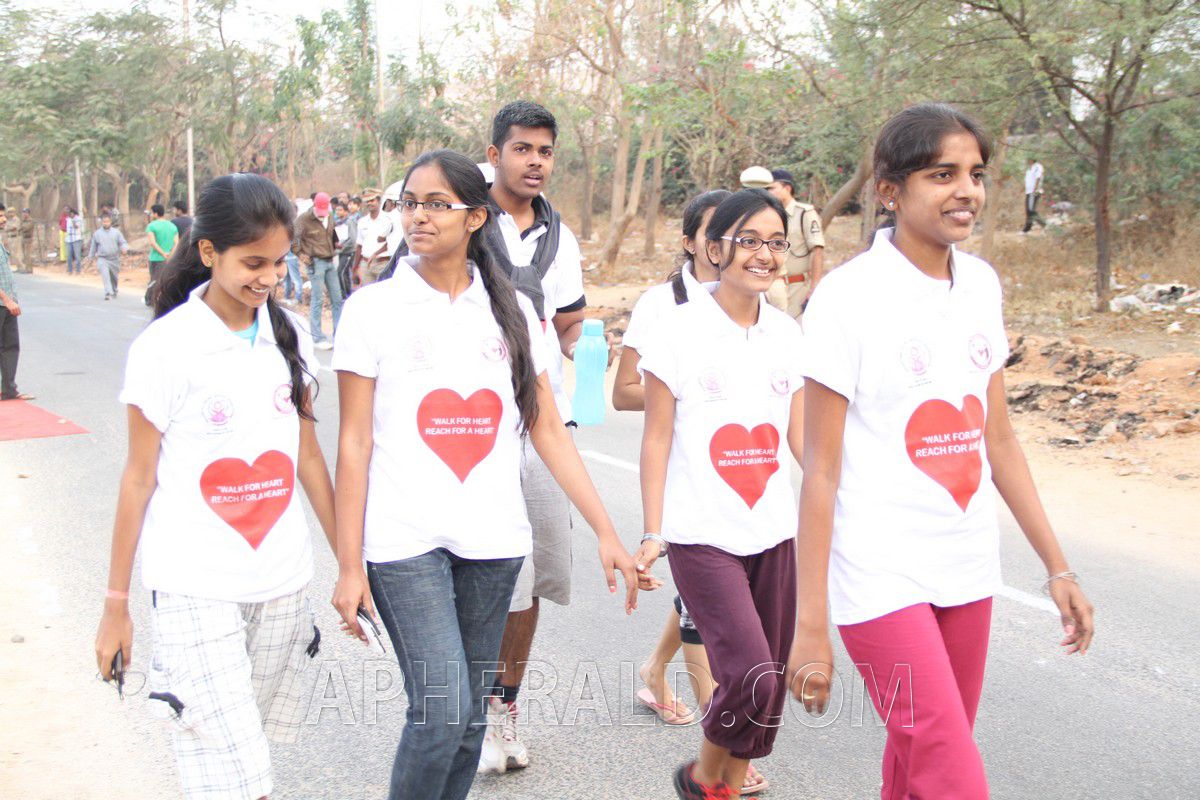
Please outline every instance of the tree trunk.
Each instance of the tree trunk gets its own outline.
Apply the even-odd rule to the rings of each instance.
[[[294,199],[298,196],[297,192],[296,175],[295,131],[293,127],[289,131],[287,143],[287,173],[290,198]]]
[[[865,181],[860,191],[860,202],[862,209],[860,228],[860,241],[865,244],[869,244],[873,236],[878,212],[878,202],[873,181]]]
[[[645,229],[643,249],[643,255],[647,258],[654,257],[656,250],[656,230],[662,195],[663,182],[664,142],[664,131],[660,126],[655,133],[654,142],[654,154],[650,165],[651,177],[651,182],[645,217]]]
[[[99,202],[99,171],[93,167],[89,170],[90,172],[89,213],[94,216],[98,216]],[[97,219],[96,226],[100,225]]]
[[[1097,158],[1095,183],[1094,212],[1096,243],[1096,302],[1095,309],[1100,312],[1108,311],[1112,294],[1111,285],[1111,222],[1109,210],[1110,194],[1110,180],[1113,143],[1115,132],[1115,120],[1111,117],[1106,117],[1096,154]]]
[[[827,229],[833,219],[846,205],[853,198],[857,195],[862,187],[871,177],[873,170],[872,162],[874,145],[872,140],[867,140],[863,145],[863,150],[854,172],[850,177],[834,194],[827,204],[820,212],[820,220],[823,229]],[[868,211],[864,207],[864,214]]]
[[[116,183],[117,187],[116,203],[121,219],[121,223],[120,228],[127,239],[130,235],[130,195],[131,183],[126,172],[120,172]]]
[[[623,217],[625,209],[625,195],[628,172],[629,149],[631,144],[632,126],[632,119],[625,115],[619,123],[618,141],[614,156],[610,208],[610,231],[609,238],[619,219]]]
[[[994,142],[993,157],[990,171],[997,176],[990,188],[981,218],[983,230],[980,253],[980,257],[985,261],[992,263],[995,236],[1003,192],[1007,180],[1003,170],[1008,148],[1008,125]]]
[[[580,239],[585,242],[591,239],[593,231],[594,160],[595,148],[592,144],[585,145],[581,143],[580,147],[583,164],[583,180],[580,215]]]
[[[637,213],[644,181],[645,167],[655,130],[648,123],[643,130],[628,196],[628,202],[621,217],[612,221],[609,234],[602,251],[602,265],[611,268],[616,262],[626,233]]]

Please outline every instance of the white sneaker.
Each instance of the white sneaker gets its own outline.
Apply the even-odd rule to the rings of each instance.
[[[498,722],[500,743],[504,753],[506,762],[506,768],[510,770],[527,768],[529,764],[529,756],[526,746],[518,739],[517,728],[518,711],[516,703],[508,704],[503,703],[499,698],[490,698],[489,703],[489,718],[495,716]]]
[[[506,772],[507,766],[507,758],[505,754],[499,732],[499,726],[493,722],[492,716],[489,712],[487,726],[477,771],[478,774],[495,773],[502,774]]]
[[[319,350],[327,351],[333,349],[333,343],[326,339],[314,343],[314,349]]]

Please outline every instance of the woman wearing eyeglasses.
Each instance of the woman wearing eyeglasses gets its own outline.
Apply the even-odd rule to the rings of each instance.
[[[802,446],[802,332],[793,319],[767,304],[763,295],[778,275],[788,248],[786,214],[778,201],[762,190],[742,190],[723,201],[714,211],[705,233],[706,254],[720,270],[719,282],[702,286],[692,301],[676,308],[671,325],[656,326],[642,343],[639,367],[646,379],[641,475],[646,538],[636,560],[645,570],[661,555],[668,555],[677,588],[707,647],[717,688],[703,720],[704,740],[698,758],[677,768],[674,789],[684,800],[710,800],[735,796],[744,783],[748,762],[770,754],[787,690],[782,676],[794,629],[797,509],[791,486],[791,455],[799,460]]]
[[[407,175],[400,203],[410,256],[400,261],[393,278],[359,289],[346,304],[338,329],[333,367],[338,372],[341,418],[336,485],[336,515],[346,526],[338,536],[339,577],[333,600],[350,633],[363,638],[356,611],[377,607],[401,665],[410,707],[392,769],[389,798],[465,799],[474,778],[485,731],[484,686],[491,686],[511,596],[524,557],[531,552],[531,530],[520,485],[521,439],[526,433],[556,480],[599,536],[602,561],[623,567],[627,612],[635,606],[638,580],[556,408],[545,372],[545,340],[531,302],[516,293],[486,245],[490,220],[486,183],[476,164],[459,154],[441,149],[419,157]],[[606,575],[610,591],[617,591],[612,567]]]

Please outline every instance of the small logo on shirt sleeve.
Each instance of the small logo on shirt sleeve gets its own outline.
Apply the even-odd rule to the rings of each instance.
[[[969,339],[968,346],[969,356],[973,364],[981,370],[986,369],[991,365],[992,357],[992,350],[989,339],[984,334],[975,334]]]
[[[289,383],[282,383],[275,389],[273,398],[276,410],[281,414],[287,415],[295,412],[295,406],[292,400],[291,391],[293,386]]]
[[[484,338],[482,345],[482,354],[489,362],[500,362],[506,360],[508,356],[508,352],[507,347],[503,339],[495,336],[489,336]]]

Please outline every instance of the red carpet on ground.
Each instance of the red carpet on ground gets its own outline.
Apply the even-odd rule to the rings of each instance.
[[[51,412],[21,400],[0,400],[0,441],[8,441],[88,433],[87,430]]]

